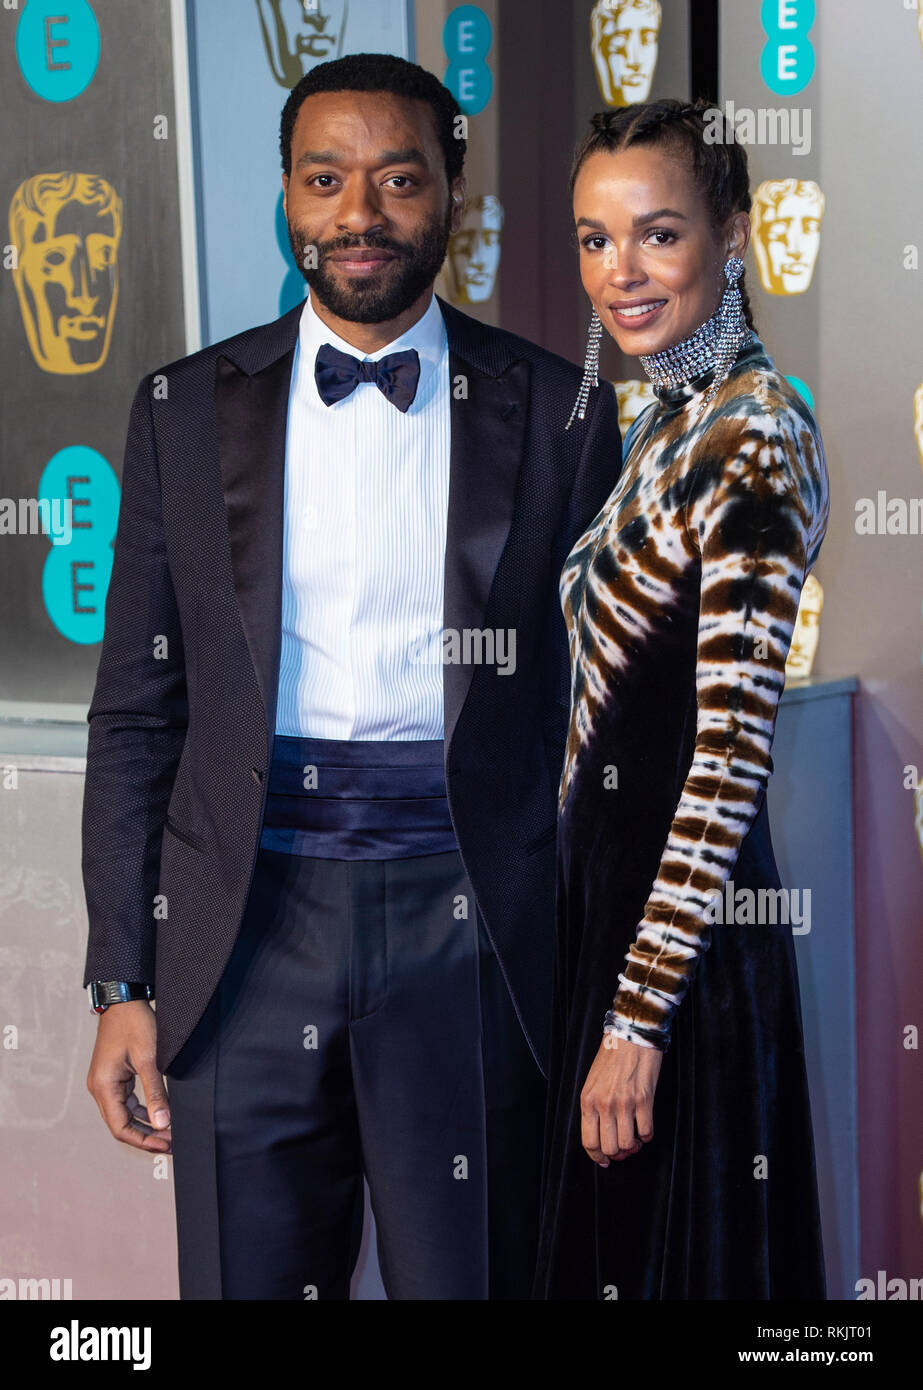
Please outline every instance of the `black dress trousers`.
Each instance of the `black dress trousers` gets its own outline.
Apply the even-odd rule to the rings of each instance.
[[[247,908],[231,958],[208,1008],[167,1073],[172,1120],[181,1299],[346,1299],[360,1244],[364,1174],[369,1184],[383,1281],[389,1299],[527,1299],[531,1291],[537,1233],[545,1083],[526,1043],[457,850],[408,858],[346,860],[263,850],[259,852]]]

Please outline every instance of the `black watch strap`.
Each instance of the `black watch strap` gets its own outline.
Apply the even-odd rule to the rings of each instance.
[[[90,999],[91,1010],[95,1013],[101,1014],[114,1003],[136,1000],[150,1000],[154,997],[152,985],[140,982],[111,980],[109,981],[93,981],[87,986]]]

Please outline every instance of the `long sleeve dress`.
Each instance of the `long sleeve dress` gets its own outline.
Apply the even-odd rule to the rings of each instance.
[[[558,947],[542,1224],[536,1298],[823,1298],[823,1257],[793,934],[772,850],[765,797],[775,720],[801,587],[817,556],[829,515],[824,449],[812,413],[753,337],[700,417],[695,414],[713,374],[679,387],[662,389],[626,435],[623,471],[609,500],[567,557],[560,597],[571,640],[571,723],[559,797],[557,913]],[[637,1153],[601,1170],[580,1143],[579,1095],[600,1044],[607,1010],[616,1036],[664,1052],[654,1103],[654,1138]],[[748,899],[756,908],[738,915],[728,907]]]

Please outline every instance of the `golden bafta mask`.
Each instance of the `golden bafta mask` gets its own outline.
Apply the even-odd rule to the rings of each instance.
[[[923,383],[914,392],[914,431],[922,468],[923,466]]]
[[[5,1130],[53,1130],[64,1122],[75,1088],[82,1048],[65,1003],[81,953],[82,905],[73,886],[49,865],[60,847],[46,819],[39,823],[46,806],[33,782],[32,788],[24,783],[17,795],[25,805],[19,813],[30,831],[28,847],[20,847],[16,863],[6,846],[0,856],[0,1017],[15,1022],[20,1029],[19,1045],[5,1052],[0,1077],[0,1126]]]
[[[348,11],[348,0],[256,0],[264,45],[269,63],[276,81],[285,88],[292,88],[315,64],[341,56]]]
[[[921,856],[923,859],[923,780],[914,787],[914,823],[917,841]]]
[[[824,601],[823,588],[813,574],[809,574],[803,586],[791,644],[785,666],[786,677],[790,679],[805,678],[810,676],[818,644],[820,617]]]
[[[469,304],[487,301],[493,293],[500,259],[502,229],[504,214],[499,199],[493,195],[483,195],[468,203],[461,227],[449,240],[445,268],[450,297],[455,304]]]
[[[755,192],[751,214],[754,251],[761,282],[767,292],[777,295],[793,295],[805,292],[810,286],[820,245],[821,223],[825,208],[825,197],[816,182],[790,178],[762,182]]]
[[[117,256],[122,224],[122,201],[108,182],[98,175],[63,172],[36,175],[24,181],[15,191],[10,208],[10,242],[16,249],[17,262],[13,275],[27,338],[38,367],[55,374],[80,374],[95,371],[105,363],[109,348],[118,294]]]
[[[596,0],[590,15],[591,48],[600,94],[607,105],[616,107],[648,101],[657,60],[662,13],[660,0]]]
[[[619,416],[619,428],[623,438],[631,424],[646,407],[657,399],[651,382],[639,380],[613,381],[617,397]]]

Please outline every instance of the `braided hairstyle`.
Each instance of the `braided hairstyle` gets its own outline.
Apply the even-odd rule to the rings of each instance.
[[[709,207],[713,226],[719,229],[736,211],[750,212],[751,204],[747,155],[743,146],[735,140],[723,114],[705,99],[688,104],[674,99],[662,99],[651,103],[637,103],[595,114],[591,119],[591,129],[579,144],[575,152],[570,177],[571,197],[581,167],[589,156],[600,151],[613,153],[636,145],[659,146],[679,154],[691,168],[694,180]],[[741,296],[743,314],[749,327],[755,328],[744,274],[736,283]],[[711,127],[718,118],[720,140],[710,144],[705,138],[706,126]]]

